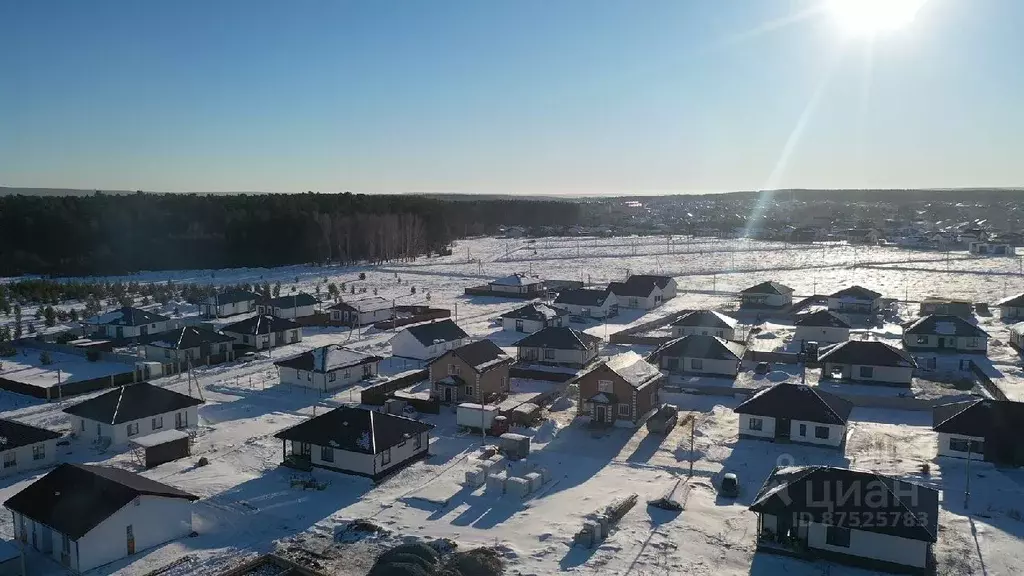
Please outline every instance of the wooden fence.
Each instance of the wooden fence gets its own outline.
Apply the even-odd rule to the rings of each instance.
[[[429,371],[424,369],[405,373],[388,381],[365,388],[360,393],[360,403],[371,405],[383,405],[393,392],[397,391],[429,378]]]

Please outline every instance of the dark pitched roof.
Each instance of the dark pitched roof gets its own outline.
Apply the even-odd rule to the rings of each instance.
[[[1010,297],[1000,301],[995,305],[998,307],[1024,307],[1024,293],[1018,295]]]
[[[139,496],[145,495],[184,499],[195,501],[197,496],[128,471],[111,467],[63,463],[7,500],[4,505],[9,509],[29,517],[66,535],[73,540],[77,540]]]
[[[667,276],[645,275],[632,275],[624,282],[613,282],[609,284],[608,289],[612,292],[619,296],[648,297],[656,287],[664,289],[673,278]]]
[[[180,329],[162,332],[145,337],[144,343],[149,346],[178,350],[183,350],[199,347],[204,344],[210,344],[232,342],[234,338],[209,330],[194,326],[187,326]]]
[[[742,344],[707,335],[688,335],[670,341],[657,348],[652,354],[652,358],[660,358],[661,356],[697,358],[719,360],[741,360],[746,349]]]
[[[792,294],[793,289],[780,283],[773,281],[766,281],[745,289],[741,291],[741,294],[761,294],[784,295]]]
[[[671,324],[675,326],[704,327],[723,328],[735,328],[737,321],[733,318],[715,311],[709,310],[697,310],[686,314]]]
[[[755,512],[776,515],[808,514],[813,522],[879,533],[927,542],[936,542],[938,531],[938,490],[893,477],[868,472],[822,466],[801,467],[776,467],[765,482],[749,509]],[[899,518],[896,522],[863,522],[864,517],[878,518],[880,514],[888,518]]]
[[[835,298],[844,298],[862,300],[874,300],[881,298],[881,294],[858,285],[854,285],[843,289],[832,294],[830,297]]]
[[[259,302],[262,305],[283,308],[289,308],[315,305],[319,303],[318,299],[311,295],[305,292],[301,293],[280,296],[268,299],[264,299]]]
[[[540,278],[521,273],[515,273],[508,276],[499,278],[490,282],[491,285],[510,286],[524,286],[537,284],[541,284],[544,282]]]
[[[907,325],[904,329],[904,334],[931,335],[969,337],[989,337],[988,333],[959,316],[933,314],[924,316]]]
[[[92,399],[86,400],[62,410],[66,413],[91,420],[112,424],[123,423],[203,404],[201,400],[144,382],[113,389]]]
[[[915,367],[916,363],[909,353],[886,343],[878,341],[851,340],[823,348],[818,361],[824,363],[853,364],[871,366],[907,367]]]
[[[475,369],[479,374],[490,368],[507,362],[511,362],[512,358],[499,347],[490,340],[485,339],[473,342],[462,346],[451,351],[451,353],[457,356]]]
[[[332,310],[348,310],[362,312],[369,312],[378,310],[389,309],[393,307],[393,301],[384,298],[379,296],[374,296],[355,300],[338,302],[328,308]]]
[[[738,413],[830,424],[845,425],[853,408],[853,403],[812,386],[790,383],[781,383],[760,391],[736,407],[734,411]]]
[[[461,339],[468,338],[468,334],[461,329],[454,321],[447,319],[444,320],[410,326],[406,329],[415,339],[425,346],[429,346],[439,342],[449,342]]]
[[[350,367],[382,361],[382,357],[364,353],[334,344],[317,348],[287,359],[275,362],[277,366],[300,370],[320,372],[324,373]]]
[[[276,433],[275,438],[305,442],[321,446],[330,446],[344,450],[369,454],[377,454],[398,444],[410,437],[432,429],[433,425],[403,417],[360,408],[343,406]]]
[[[1024,403],[1019,402],[984,399],[977,399],[940,405],[933,407],[933,430],[938,432],[985,438],[1000,436],[1018,442],[1024,435]]]
[[[292,320],[268,315],[259,315],[247,319],[224,326],[221,331],[237,334],[250,335],[268,334],[274,332],[280,332],[302,327]]]
[[[139,326],[160,322],[169,321],[168,317],[152,312],[138,308],[132,307],[124,307],[92,318],[90,322],[95,324],[121,326]]]
[[[627,280],[627,283],[652,283],[663,289],[674,279],[670,276],[658,275],[654,275],[638,274],[630,276]]]
[[[555,304],[561,304],[581,306],[595,306],[599,307],[603,305],[611,293],[609,289],[584,289],[579,289],[561,291],[554,301]]]
[[[505,318],[543,321],[547,321],[555,317],[567,315],[568,311],[541,303],[531,303],[512,311],[505,313],[500,317]]]
[[[601,338],[567,327],[547,327],[529,335],[514,344],[518,347],[532,347],[568,350],[572,349],[579,350],[585,350],[600,342]]]
[[[60,438],[61,434],[50,430],[29,425],[6,419],[0,419],[0,451],[4,451],[53,439]]]
[[[839,315],[827,310],[821,310],[813,313],[800,315],[795,323],[796,326],[820,327],[851,328],[851,325]]]
[[[256,293],[243,290],[230,290],[219,293],[215,297],[210,297],[209,302],[214,303],[218,305],[222,305],[241,302],[254,301],[260,298]]]

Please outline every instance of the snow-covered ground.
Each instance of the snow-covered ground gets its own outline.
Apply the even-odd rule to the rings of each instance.
[[[54,387],[60,383],[64,384],[114,375],[133,372],[134,367],[128,364],[104,361],[92,362],[81,356],[55,352],[46,352],[50,360],[50,364],[42,364],[42,350],[18,347],[14,356],[0,358],[0,377],[10,380],[44,388]]]
[[[560,399],[537,428],[520,430],[534,439],[529,461],[550,470],[553,478],[539,493],[521,502],[455,486],[482,439],[458,431],[452,412],[424,417],[436,425],[430,457],[379,484],[318,470],[323,491],[291,487],[292,472],[278,467],[283,447],[273,436],[279,430],[336,406],[358,402],[359,385],[327,395],[278,384],[273,361],[333,342],[388,357],[391,331],[305,328],[303,341],[248,361],[196,369],[206,402],[199,410],[201,425],[192,456],[142,473],[202,496],[195,506],[196,537],[176,541],[98,570],[96,574],[143,574],[186,558],[163,575],[207,574],[274,547],[311,551],[337,574],[364,575],[379,545],[409,537],[454,539],[462,546],[498,546],[512,569],[524,574],[567,572],[643,575],[822,574],[824,564],[754,554],[755,517],[746,507],[775,463],[851,465],[919,480],[943,490],[941,534],[936,550],[940,574],[1017,574],[1024,559],[1024,471],[997,470],[985,464],[971,464],[971,508],[962,506],[966,470],[960,461],[936,458],[929,412],[856,408],[845,452],[738,439],[733,397],[676,395],[666,399],[697,415],[691,451],[689,426],[679,426],[667,437],[649,436],[645,430],[613,429],[598,438],[573,420],[573,402]],[[502,331],[495,320],[502,313],[523,305],[522,301],[463,296],[463,288],[517,271],[596,284],[623,279],[628,271],[675,274],[681,295],[651,312],[626,310],[608,323],[586,324],[586,331],[601,337],[679,310],[700,308],[735,309],[735,291],[769,278],[791,285],[799,296],[829,293],[855,282],[903,302],[901,316],[916,313],[914,302],[933,294],[990,302],[1024,290],[1015,260],[878,247],[814,247],[736,240],[717,241],[652,238],[548,238],[529,241],[482,238],[459,242],[450,256],[377,266],[339,267],[293,266],[273,269],[155,272],[107,279],[212,283],[281,282],[283,294],[300,291],[325,294],[328,281],[406,304],[428,304],[452,309],[460,326],[474,337],[489,337],[512,354],[518,334]],[[641,499],[602,545],[592,550],[570,546],[585,518],[616,496],[637,492]],[[0,391],[2,416],[67,431],[69,423],[61,409],[80,398],[49,404]],[[990,362],[1009,388],[1024,389],[1020,357],[1006,343],[1007,327],[995,317],[980,317],[981,326],[992,335]],[[334,528],[358,517],[370,519],[393,533],[382,542],[333,543]],[[691,461],[694,473],[685,511],[673,515],[643,504],[689,473]],[[74,442],[63,457],[69,461],[102,463],[140,470],[131,453],[100,452]],[[719,498],[714,487],[724,470],[738,473],[743,487],[736,501]],[[5,500],[41,474],[35,473],[0,479],[0,497]],[[783,350],[791,337],[791,327],[779,324],[758,346]],[[421,366],[415,362],[390,358],[381,364],[381,374],[392,375]],[[54,563],[35,557],[29,562],[31,574],[62,574]],[[170,376],[153,383],[187,393],[185,377]],[[899,339],[898,325],[872,329],[874,337]],[[546,384],[518,380],[514,385],[524,395],[543,389]],[[0,514],[0,537],[12,536],[11,516]],[[602,356],[627,350],[648,351],[644,347],[605,346]],[[831,575],[863,575],[869,572],[833,566]],[[209,466],[194,466],[200,456],[209,458]],[[930,474],[922,477],[920,464],[929,462]]]

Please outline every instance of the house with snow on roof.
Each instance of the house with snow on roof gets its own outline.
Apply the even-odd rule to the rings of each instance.
[[[183,369],[191,362],[192,366],[216,364],[233,360],[233,355],[234,337],[196,326],[186,326],[178,329],[148,336],[142,340],[146,361],[158,362],[164,365],[163,374],[171,373],[172,368]]]
[[[882,294],[860,286],[855,285],[838,291],[828,296],[827,303],[828,310],[842,314],[874,314],[880,312],[882,305]]]
[[[315,467],[379,480],[429,454],[429,434],[434,425],[408,418],[361,408],[343,406],[312,418],[275,434],[283,443],[283,465],[305,470]]]
[[[933,429],[938,435],[937,455],[987,461],[1002,466],[1024,466],[1024,443],[1020,442],[1024,435],[1024,403],[983,398],[944,404],[933,407]]]
[[[618,297],[608,289],[587,289],[581,288],[579,289],[561,291],[552,303],[554,307],[564,309],[572,315],[587,318],[603,319],[616,316],[618,312]]]
[[[780,283],[773,281],[765,281],[740,291],[741,306],[755,308],[781,308],[791,306],[793,301],[793,289]]]
[[[625,282],[613,282],[609,284],[608,289],[615,294],[619,307],[648,310],[658,307],[666,301],[675,297],[677,289],[676,281],[671,277],[658,275],[641,275],[630,275]]]
[[[520,273],[516,273],[500,278],[488,283],[489,291],[496,293],[520,295],[538,294],[544,291],[544,282],[538,277]]]
[[[978,256],[1014,256],[1016,250],[1014,245],[1008,243],[985,241],[974,241],[969,243],[968,248],[969,253]]]
[[[175,327],[177,323],[168,317],[149,311],[133,307],[122,307],[122,308],[84,320],[86,325],[91,327],[94,335],[118,339],[133,339],[166,331]]]
[[[72,434],[85,440],[116,446],[127,444],[129,440],[171,428],[182,429],[198,426],[198,406],[202,404],[202,400],[143,382],[109,390],[101,395],[65,408],[63,412],[69,414]]]
[[[974,324],[958,316],[933,314],[925,316],[904,325],[903,344],[905,349],[914,353],[927,352],[942,352],[987,354],[989,334]]]
[[[624,423],[631,425],[639,425],[657,408],[660,386],[665,378],[656,366],[648,362],[635,352],[624,352],[598,364],[584,374],[576,378],[578,389],[577,416],[586,417],[592,422],[606,424]]]
[[[735,377],[738,373],[745,350],[745,345],[709,335],[691,334],[668,342],[659,347],[651,354],[650,359],[663,370],[679,374],[703,374]]]
[[[247,319],[222,327],[223,333],[233,338],[235,343],[258,350],[269,349],[302,341],[302,327],[293,320],[266,315],[258,315]]]
[[[852,340],[820,349],[818,360],[822,367],[822,379],[831,379],[853,383],[876,384],[910,387],[917,363],[909,353],[883,342],[875,341]]]
[[[446,403],[460,402],[469,402],[484,403],[499,395],[509,393],[509,366],[513,363],[514,359],[491,341],[486,339],[463,345],[447,352],[432,361],[429,366],[429,376],[432,387],[431,395]]]
[[[531,303],[501,315],[503,330],[530,333],[535,332],[549,326],[560,327],[567,319],[569,312],[564,309],[541,303]]]
[[[331,321],[347,325],[364,326],[394,318],[394,301],[377,296],[373,296],[355,300],[338,302],[328,308]]]
[[[844,342],[849,339],[851,325],[840,315],[828,310],[821,310],[812,313],[799,315],[795,322],[794,342],[817,342],[821,344],[827,344]]]
[[[739,433],[740,437],[841,448],[846,438],[847,424],[853,406],[851,402],[811,386],[784,382],[762,389],[734,409],[739,416]]]
[[[65,463],[46,474],[5,501],[4,506],[12,512],[14,536],[22,545],[50,558],[72,572],[79,574],[193,533],[192,504],[199,497],[123,469],[104,466]]]
[[[378,367],[382,357],[353,350],[337,344],[333,344],[317,348],[287,359],[275,362],[281,383],[326,392],[338,389],[375,376],[378,372]]]
[[[209,318],[216,318],[255,312],[258,295],[251,291],[234,289],[221,292],[207,298],[200,306],[200,314]]]
[[[469,335],[450,319],[426,323],[409,326],[393,337],[390,341],[393,356],[421,360],[430,360],[450,350],[461,346],[468,341]]]
[[[52,466],[56,460],[56,442],[61,437],[60,433],[8,419],[0,419],[0,460],[3,466],[0,470],[0,477],[4,477],[24,471]]]
[[[1024,322],[1018,322],[1010,327],[1009,334],[1009,343],[1013,346],[1017,348],[1018,352],[1024,351]]]
[[[585,367],[597,357],[601,338],[567,327],[548,327],[529,335],[515,343],[518,361],[525,363],[536,363],[577,368]]]
[[[757,515],[757,552],[818,558],[878,571],[927,574],[932,560],[932,547],[938,535],[939,497],[938,490],[894,477],[863,471],[822,466],[775,467],[748,508]]]
[[[298,293],[270,298],[264,298],[257,302],[257,312],[261,315],[267,315],[289,319],[311,316],[316,314],[320,301],[309,293]]]
[[[674,337],[681,337],[693,334],[714,336],[728,340],[735,340],[737,320],[727,315],[711,310],[696,310],[682,316],[671,324]]]
[[[1006,298],[996,303],[996,307],[1000,309],[1000,317],[1004,320],[1009,320],[1024,319],[1024,293]]]

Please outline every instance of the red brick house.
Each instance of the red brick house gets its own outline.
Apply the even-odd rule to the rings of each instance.
[[[664,378],[657,367],[644,360],[640,355],[634,352],[627,352],[615,356],[604,362],[577,378],[579,393],[577,405],[577,415],[590,417],[593,422],[612,424],[619,422],[639,425],[658,404],[658,392]]]

